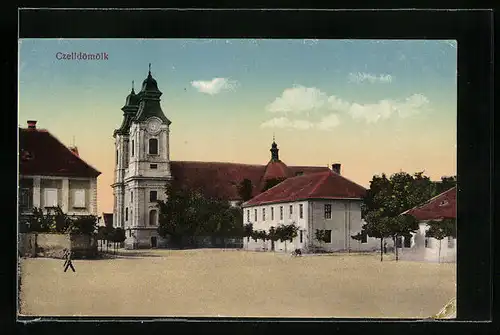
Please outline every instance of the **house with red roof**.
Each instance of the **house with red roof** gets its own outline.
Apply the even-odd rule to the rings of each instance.
[[[373,240],[355,241],[351,237],[361,231],[362,226],[361,211],[361,203],[367,189],[340,175],[338,164],[334,169],[295,176],[287,179],[266,191],[256,196],[242,205],[244,212],[244,224],[252,223],[254,230],[264,230],[269,233],[270,228],[294,223],[299,227],[298,236],[290,242],[255,241],[250,238],[245,238],[244,247],[249,250],[261,250],[288,251],[299,248],[307,253],[319,248],[328,251],[355,251],[370,250],[376,248],[377,241]],[[319,242],[316,238],[316,230],[323,230],[326,234],[326,241]]]
[[[406,211],[401,214],[413,215],[419,222],[419,230],[413,235],[410,240],[403,244],[408,248],[403,248],[401,254],[401,259],[411,260],[449,262],[456,262],[456,252],[457,242],[455,237],[446,237],[441,241],[431,237],[426,236],[426,232],[429,228],[428,222],[431,220],[438,221],[445,219],[456,219],[456,202],[457,188],[454,187],[430,199],[426,202],[420,205]]]
[[[101,173],[82,159],[76,147],[67,147],[47,130],[36,128],[37,121],[28,121],[27,128],[19,128],[19,216],[21,222],[26,222],[34,207],[49,210],[55,207],[60,206],[64,212],[71,216],[88,215],[97,215],[97,178]]]

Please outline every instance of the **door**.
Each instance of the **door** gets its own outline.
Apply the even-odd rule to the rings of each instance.
[[[151,246],[152,248],[156,248],[157,246],[157,238],[156,236],[152,236],[151,239]]]

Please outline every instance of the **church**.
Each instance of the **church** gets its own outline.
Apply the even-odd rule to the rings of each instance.
[[[120,127],[113,132],[115,143],[115,177],[112,185],[114,198],[113,225],[125,229],[126,233],[125,248],[151,248],[167,246],[166,241],[157,234],[159,214],[156,201],[165,200],[167,183],[174,180],[184,187],[202,191],[205,196],[225,199],[235,206],[241,202],[237,186],[245,179],[251,180],[253,196],[259,195],[269,179],[284,179],[300,175],[330,171],[329,167],[301,166],[288,166],[279,159],[279,149],[274,140],[271,146],[271,157],[267,165],[257,165],[221,162],[179,161],[172,161],[170,157],[169,132],[172,123],[167,117],[161,107],[160,98],[162,94],[158,87],[157,81],[153,78],[150,67],[147,78],[142,82],[141,91],[136,94],[133,87],[122,108],[123,118]],[[332,170],[339,172],[341,164],[332,164]]]

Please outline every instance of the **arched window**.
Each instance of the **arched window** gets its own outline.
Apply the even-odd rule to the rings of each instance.
[[[128,221],[128,206],[125,210],[125,221]]]
[[[118,150],[116,150],[116,163],[118,166],[118,156],[119,158],[118,154]]]
[[[152,227],[153,226],[157,225],[158,215],[156,210],[151,210],[150,212],[149,219],[149,223]]]
[[[158,140],[156,138],[153,138],[149,139],[149,154],[154,154],[154,155],[158,154]]]

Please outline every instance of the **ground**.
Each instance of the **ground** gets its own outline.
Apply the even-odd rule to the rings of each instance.
[[[25,315],[53,316],[58,315],[77,316],[221,316],[282,317],[378,317],[425,318],[435,315],[456,295],[456,265],[387,260],[381,263],[378,254],[345,254],[292,257],[288,254],[256,252],[237,250],[204,249],[179,251],[164,250],[121,251],[122,256],[115,259],[87,260],[74,260],[76,272],[63,272],[63,261],[54,259],[22,259],[21,272],[20,314]]]

